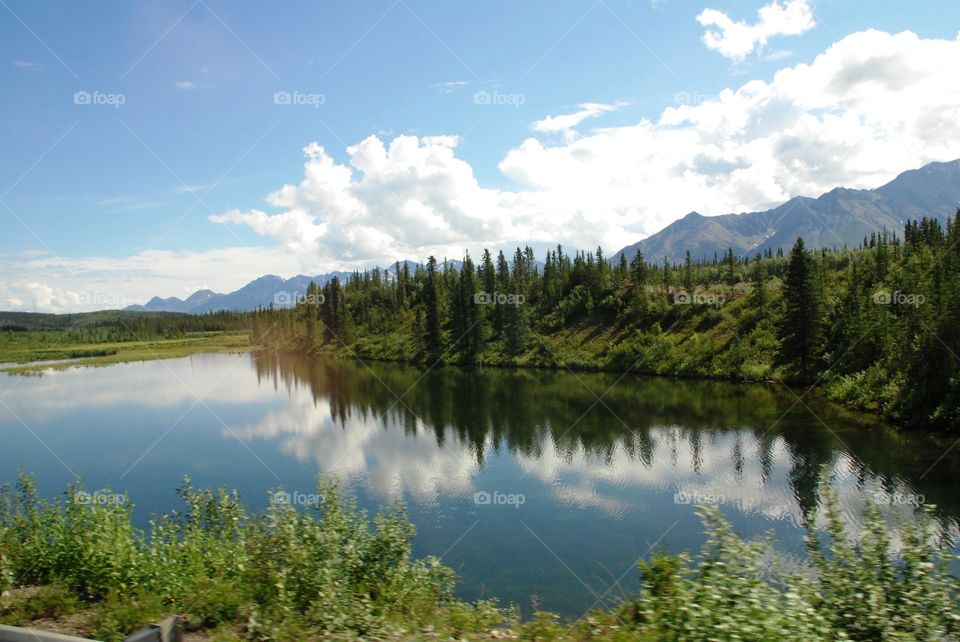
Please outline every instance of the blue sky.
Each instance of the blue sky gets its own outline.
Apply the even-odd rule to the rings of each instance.
[[[784,0],[780,2],[592,1],[456,2],[395,1],[258,3],[221,1],[72,3],[1,0],[0,5],[0,142],[0,269],[8,275],[0,289],[0,307],[60,311],[144,300],[155,294],[183,296],[200,286],[231,290],[261,273],[316,273],[342,268],[528,242],[619,249],[695,209],[712,214],[756,208],[840,184],[873,188],[912,166],[956,157],[957,82],[943,79],[955,65],[960,8],[957,2],[873,2]]]

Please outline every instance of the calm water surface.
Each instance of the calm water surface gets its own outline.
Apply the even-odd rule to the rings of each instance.
[[[37,475],[42,493],[55,497],[77,475],[88,487],[130,492],[138,523],[179,506],[175,491],[185,473],[199,486],[237,487],[253,510],[267,506],[273,488],[306,495],[314,492],[318,472],[336,473],[361,505],[372,510],[394,499],[404,499],[417,529],[416,553],[437,555],[460,573],[459,593],[467,599],[495,596],[526,608],[532,604],[570,616],[633,591],[637,587],[636,561],[654,546],[673,551],[698,549],[704,540],[695,501],[716,502],[742,535],[774,532],[784,557],[803,555],[798,525],[820,497],[819,472],[825,465],[832,474],[851,528],[857,530],[865,498],[905,498],[886,509],[890,515],[910,516],[913,500],[934,504],[945,531],[955,534],[960,513],[960,454],[947,440],[903,435],[776,387],[562,372],[446,369],[427,373],[397,365],[258,355],[216,355],[45,372],[40,376],[0,376],[0,481],[13,481],[20,467]]]

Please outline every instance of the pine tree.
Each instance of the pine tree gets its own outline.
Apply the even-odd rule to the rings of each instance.
[[[482,257],[482,262],[478,272],[478,276],[482,287],[488,296],[492,296],[496,288],[496,273],[491,253],[488,249],[484,249]]]
[[[623,284],[629,277],[629,268],[625,253],[621,252],[616,273],[616,282],[618,286]]]
[[[759,253],[758,253],[754,260],[753,281],[753,301],[754,305],[758,310],[762,310],[766,302],[765,290],[764,286],[765,282],[765,271],[763,262]]]
[[[780,329],[781,347],[781,356],[785,361],[796,365],[800,374],[805,377],[812,374],[820,338],[820,313],[819,298],[815,290],[816,285],[815,268],[813,261],[802,240],[799,236],[792,248],[784,284],[783,294],[785,305],[785,315]]]
[[[426,334],[426,326],[422,307],[417,307],[413,322],[411,336],[412,334],[412,344],[411,348],[413,360],[418,363],[422,363],[427,359]]]
[[[725,263],[727,268],[726,281],[727,285],[731,286],[735,285],[737,281],[735,273],[736,258],[731,247],[729,248],[725,256]]]
[[[597,296],[599,297],[603,290],[605,290],[608,286],[610,271],[610,267],[603,253],[602,248],[598,246],[595,253],[597,274],[596,280],[597,282]]]
[[[496,286],[494,290],[490,292],[490,296],[494,296],[498,292],[506,293],[511,291],[511,287],[510,268],[504,253],[500,251],[497,258],[496,277]],[[506,321],[506,311],[505,306],[497,301],[495,301],[494,306],[494,321],[493,319],[494,332],[497,337],[502,336],[505,331]]]
[[[349,341],[344,335],[345,322],[344,315],[346,309],[342,297],[342,290],[339,278],[335,276],[330,280],[323,287],[324,303],[321,310],[326,342],[339,346]]]
[[[526,325],[525,306],[519,302],[525,299],[527,292],[527,267],[524,255],[518,247],[514,256],[511,278],[513,302],[505,304],[505,322],[506,348],[509,355],[518,355],[522,351],[527,329]]]
[[[433,363],[441,359],[443,353],[441,319],[440,277],[437,270],[437,259],[431,255],[428,260],[426,270],[426,279],[424,291],[424,302],[426,323],[425,351],[428,360]]]
[[[308,352],[313,350],[316,345],[316,323],[318,315],[318,311],[320,295],[319,290],[315,282],[311,281],[307,289],[306,296],[302,308],[302,312],[305,326],[306,348]]]
[[[631,272],[631,279],[633,284],[641,289],[646,285],[647,267],[642,251],[638,249],[630,264]]]
[[[482,301],[477,295],[476,280],[474,265],[468,253],[466,253],[462,263],[454,306],[454,330],[456,338],[459,343],[459,350],[465,362],[473,364],[483,348],[483,327],[481,323]]]

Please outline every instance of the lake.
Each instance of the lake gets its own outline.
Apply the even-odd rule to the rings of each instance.
[[[858,531],[865,500],[879,501],[890,518],[907,518],[922,504],[934,504],[944,532],[955,537],[960,513],[960,452],[949,439],[900,434],[874,420],[846,412],[784,387],[560,371],[439,369],[427,372],[399,365],[260,354],[200,354],[188,358],[44,371],[41,376],[0,375],[0,480],[13,482],[20,468],[36,475],[42,493],[54,498],[78,475],[90,490],[106,487],[131,494],[137,524],[146,526],[150,516],[180,507],[175,491],[186,474],[199,486],[238,488],[252,510],[279,499],[310,505],[319,472],[338,475],[348,493],[370,511],[402,498],[416,527],[415,553],[436,555],[459,573],[459,595],[468,599],[494,596],[529,611],[531,604],[572,617],[637,590],[636,561],[656,549],[696,551],[704,542],[696,504],[717,504],[742,535],[774,534],[785,562],[803,556],[800,525],[821,497],[821,468],[828,469],[852,531]]]

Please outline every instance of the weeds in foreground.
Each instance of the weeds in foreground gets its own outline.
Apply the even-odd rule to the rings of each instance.
[[[742,540],[715,508],[702,512],[708,538],[698,556],[660,554],[638,565],[643,585],[640,594],[607,611],[597,610],[571,624],[543,611],[520,623],[516,609],[499,607],[495,601],[463,602],[453,597],[454,573],[434,558],[411,559],[414,530],[401,507],[393,507],[371,518],[342,496],[335,482],[321,479],[318,493],[325,501],[309,513],[279,503],[262,514],[248,515],[236,493],[195,489],[187,479],[179,492],[187,508],[159,518],[146,533],[132,527],[129,502],[82,502],[80,488],[69,487],[63,500],[51,502],[39,498],[33,478],[23,475],[15,486],[0,486],[0,592],[14,590],[0,601],[0,623],[20,624],[84,614],[85,632],[104,640],[118,640],[131,631],[171,613],[181,613],[190,629],[203,631],[214,640],[426,639],[617,640],[952,640],[960,633],[958,581],[947,566],[955,559],[929,515],[921,514],[892,535],[877,507],[868,508],[863,536],[856,540],[846,531],[836,495],[824,492],[819,528],[808,528],[809,566],[799,572],[786,572],[769,564],[770,540]]]

